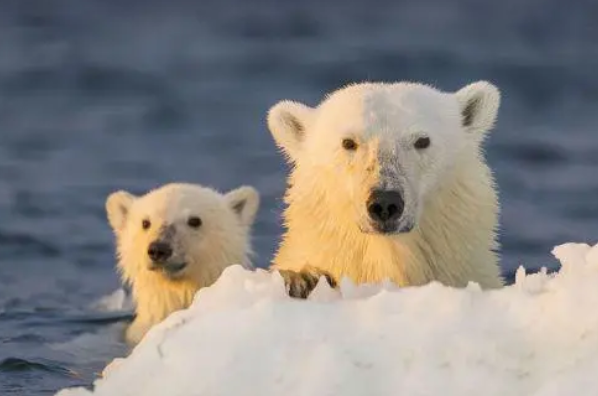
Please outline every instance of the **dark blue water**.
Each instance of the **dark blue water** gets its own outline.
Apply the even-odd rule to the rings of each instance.
[[[260,264],[267,265],[281,232],[280,216],[286,169],[265,126],[265,111],[279,99],[290,98],[316,104],[325,93],[353,80],[417,80],[451,91],[477,79],[490,79],[502,89],[503,101],[498,126],[488,143],[486,152],[499,181],[502,204],[503,264],[506,274],[522,263],[531,269],[557,264],[549,253],[554,244],[570,241],[594,242],[598,237],[598,3],[594,0],[570,2],[556,0],[448,1],[227,1],[1,0],[0,5],[0,395],[43,395],[69,385],[90,384],[105,363],[126,350],[117,338],[122,328],[121,312],[103,312],[90,306],[120,286],[114,268],[112,235],[105,219],[104,200],[109,193],[120,188],[139,193],[169,181],[200,182],[224,190],[246,183],[256,186],[264,197],[254,236]]]

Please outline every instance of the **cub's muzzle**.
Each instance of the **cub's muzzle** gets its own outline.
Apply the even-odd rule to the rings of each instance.
[[[154,241],[149,245],[147,253],[150,259],[155,263],[163,263],[169,259],[173,255],[173,250],[170,244],[164,242],[158,241]]]

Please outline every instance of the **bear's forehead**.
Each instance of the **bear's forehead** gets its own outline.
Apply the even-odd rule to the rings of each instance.
[[[376,135],[387,132],[441,132],[451,127],[458,125],[460,120],[457,103],[453,95],[445,93],[424,85],[411,83],[398,83],[394,84],[363,84],[349,87],[332,95],[323,108],[323,114],[327,122],[335,123],[338,130],[362,131],[365,135]]]
[[[166,188],[153,191],[138,199],[135,206],[136,211],[141,215],[147,215],[162,218],[165,220],[173,220],[179,218],[184,218],[193,215],[204,215],[221,209],[222,204],[219,196],[211,190],[205,189],[185,188],[184,186],[175,188]]]

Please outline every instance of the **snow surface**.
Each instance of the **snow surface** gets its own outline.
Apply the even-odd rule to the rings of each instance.
[[[562,269],[558,275],[527,274],[520,268],[514,285],[495,291],[482,291],[474,283],[463,289],[454,289],[435,283],[420,287],[398,289],[390,284],[355,286],[345,280],[337,292],[321,282],[308,301],[287,298],[280,275],[260,270],[250,272],[238,266],[230,267],[214,286],[201,290],[189,309],[175,313],[151,330],[128,358],[117,360],[95,384],[95,391],[79,388],[60,391],[58,396],[119,395],[153,396],[326,395],[482,395],[553,396],[598,394],[598,245],[566,244],[555,248],[552,253],[561,261]]]

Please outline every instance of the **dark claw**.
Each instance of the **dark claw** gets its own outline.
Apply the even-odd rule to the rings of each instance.
[[[290,270],[278,270],[284,280],[289,296],[295,298],[306,299],[316,286],[321,276],[325,276],[326,279],[329,285],[334,289],[337,285],[331,275],[323,271],[313,267],[307,267],[298,272]]]

